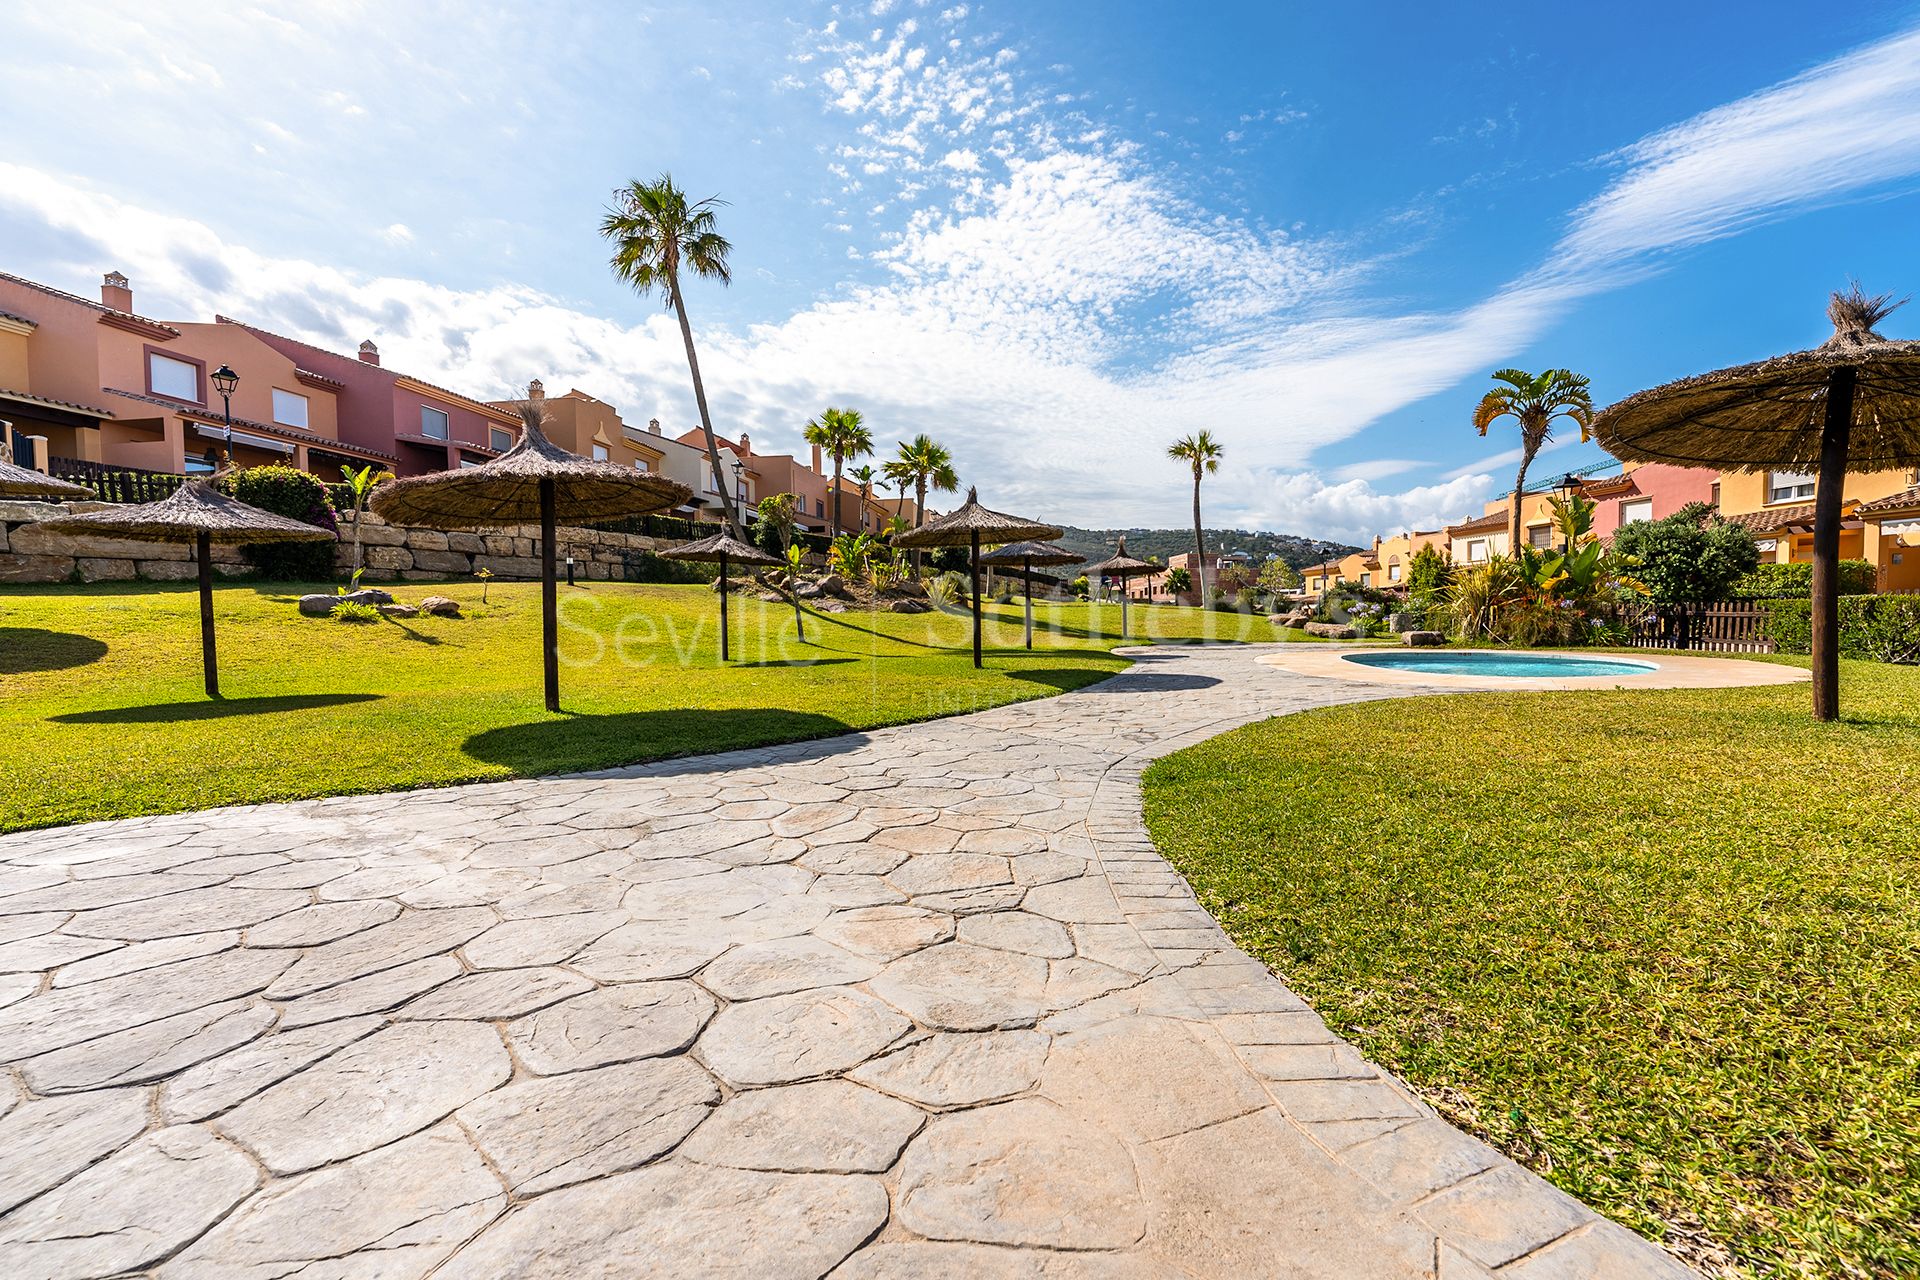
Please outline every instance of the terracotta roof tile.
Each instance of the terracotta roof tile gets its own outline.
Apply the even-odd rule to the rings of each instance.
[[[1456,525],[1449,526],[1446,531],[1450,536],[1495,530],[1509,526],[1510,518],[1508,512],[1500,511],[1476,517]]]
[[[1920,484],[1916,484],[1904,490],[1862,505],[1856,510],[1855,515],[1874,515],[1886,513],[1905,512],[1920,509]]]
[[[24,392],[4,389],[0,389],[0,397],[10,401],[33,404],[86,414],[92,416],[109,419],[114,416],[111,412],[80,403],[39,396]]]
[[[108,307],[98,302],[34,281],[5,272],[0,272],[0,279],[85,307],[102,314],[165,331],[174,336],[179,336],[180,330],[161,321]]]

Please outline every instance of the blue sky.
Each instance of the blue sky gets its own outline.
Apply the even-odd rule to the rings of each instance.
[[[87,292],[109,267],[131,275],[142,312],[193,319],[220,311],[346,348],[373,336],[392,365],[484,395],[506,395],[533,376],[612,399],[631,421],[693,422],[678,336],[658,308],[611,280],[593,227],[614,184],[669,169],[693,193],[726,196],[735,284],[689,291],[719,427],[777,449],[826,403],[860,406],[883,444],[924,429],[947,441],[992,504],[1084,524],[1179,523],[1186,507],[1180,471],[1159,456],[1172,436],[1206,426],[1229,448],[1208,495],[1209,520],[1356,539],[1471,513],[1512,478],[1508,439],[1477,439],[1467,419],[1491,369],[1565,364],[1591,374],[1603,403],[1669,377],[1819,342],[1824,293],[1857,275],[1872,290],[1912,290],[1920,264],[1920,5],[1777,5],[1553,7],[930,3],[539,5],[24,0],[0,11],[0,71],[10,85],[10,125],[0,136],[0,268]],[[1542,476],[1599,458],[1575,442],[1542,457]]]

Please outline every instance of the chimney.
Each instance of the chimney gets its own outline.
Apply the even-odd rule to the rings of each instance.
[[[816,444],[811,447],[811,468],[817,474],[824,474],[822,467],[822,451],[820,446]]]
[[[527,390],[527,398],[533,402],[543,401],[545,397],[544,387],[542,381],[536,378],[529,382]]]
[[[133,296],[128,277],[117,270],[105,273],[100,292],[102,305],[117,311],[132,312]]]
[[[359,346],[358,357],[360,361],[376,366],[381,364],[378,348],[371,339],[363,341]]]
[[[738,451],[741,456],[751,456],[750,437],[744,430],[739,437],[739,447]]]
[[[650,419],[648,426],[648,433],[655,435],[662,435],[662,429],[660,421],[657,417]]]

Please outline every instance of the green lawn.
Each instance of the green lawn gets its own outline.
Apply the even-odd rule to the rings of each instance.
[[[562,716],[541,708],[537,583],[492,583],[487,606],[471,580],[447,585],[407,584],[403,600],[443,592],[469,605],[469,616],[350,625],[296,614],[297,587],[227,585],[215,595],[224,700],[209,703],[201,692],[196,592],[189,586],[126,583],[0,591],[0,830],[201,807],[547,773],[815,737],[993,706],[1079,687],[1128,665],[1115,655],[1118,606],[1043,605],[1034,653],[1021,650],[1018,605],[989,608],[987,671],[971,669],[968,620],[951,614],[809,613],[806,645],[795,642],[792,607],[736,598],[733,667],[717,669],[717,599],[703,587],[596,583],[561,589]],[[1275,640],[1266,619],[1163,607],[1131,610],[1135,637]]]
[[[1920,1274],[1920,670],[1843,662],[1843,721],[1813,723],[1805,685],[1742,690],[1465,695],[1329,709],[1248,726],[1158,763],[1146,777],[1146,813],[1155,839],[1239,943],[1268,962],[1369,1056],[1403,1075],[1445,1112],[1603,1212],[1669,1245],[1711,1273],[1740,1276],[1909,1276]]]

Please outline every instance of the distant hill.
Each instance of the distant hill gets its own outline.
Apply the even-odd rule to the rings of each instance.
[[[1273,553],[1297,569],[1357,550],[1348,545],[1289,534],[1233,529],[1206,529],[1205,535],[1208,552],[1245,551],[1257,561],[1263,561]],[[1059,545],[1095,561],[1111,556],[1118,534],[1125,532],[1129,554],[1143,559],[1154,557],[1164,562],[1172,555],[1193,550],[1193,530],[1132,528],[1124,530],[1093,530],[1066,526]]]

